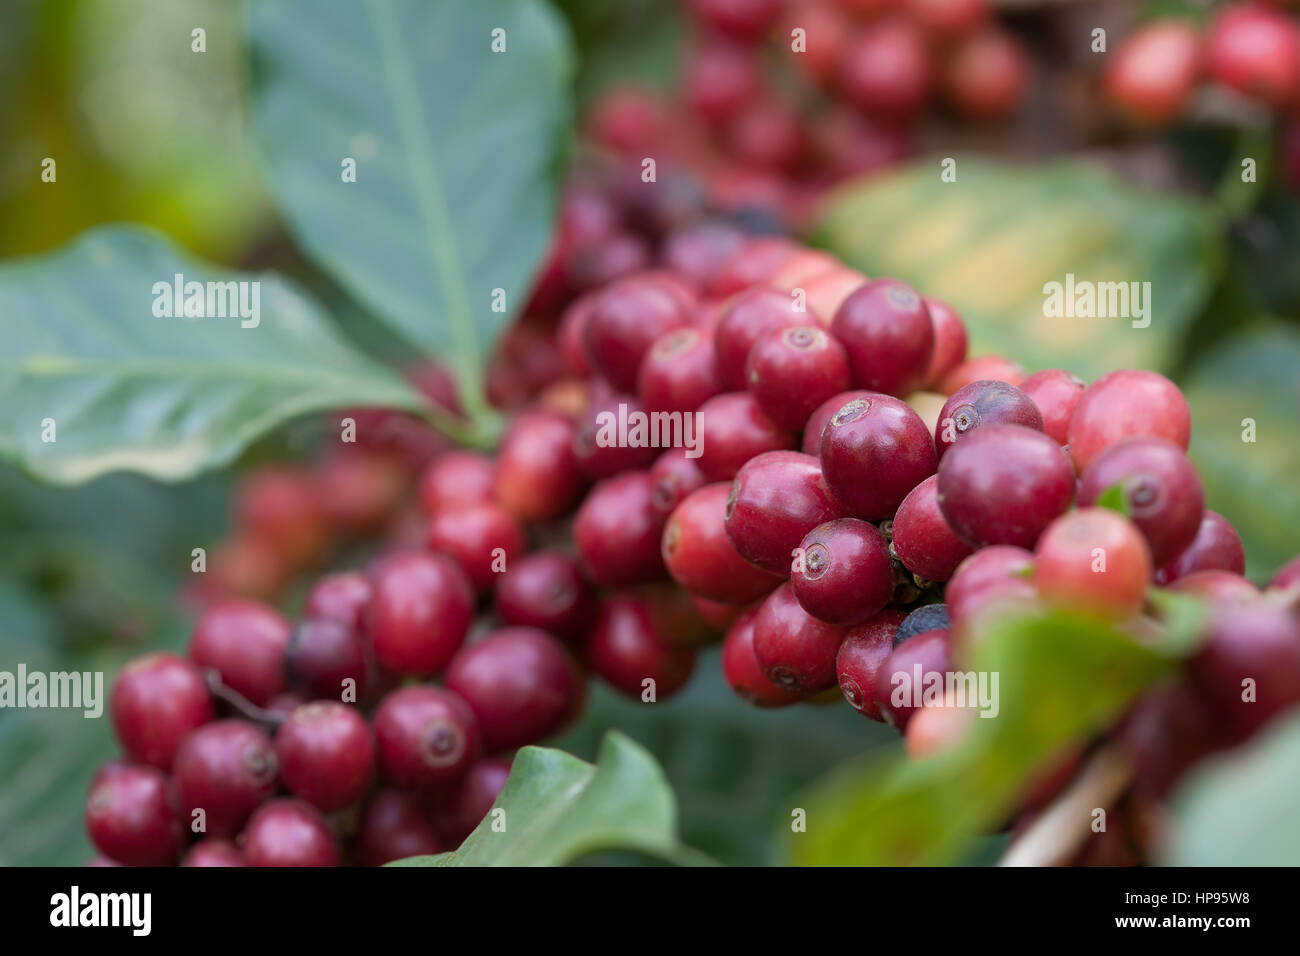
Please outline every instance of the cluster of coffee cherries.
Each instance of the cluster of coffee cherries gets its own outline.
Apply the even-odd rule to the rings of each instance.
[[[614,88],[597,104],[590,118],[590,134],[597,145],[633,158],[663,154],[666,146],[705,177],[715,202],[724,206],[763,205],[797,224],[827,187],[843,179],[880,170],[910,155],[916,126],[940,100],[966,121],[987,121],[1008,115],[1023,100],[1032,72],[1021,42],[998,25],[986,0],[692,0],[685,5],[694,28],[677,89],[667,96],[637,85]]]
[[[1079,604],[1143,633],[1152,583],[1204,596],[1215,609],[1208,643],[1177,684],[1146,700],[1126,724],[1125,739],[1147,753],[1144,772],[1171,779],[1214,747],[1231,745],[1300,699],[1300,624],[1284,598],[1300,575],[1294,561],[1264,596],[1245,577],[1242,544],[1227,520],[1205,509],[1200,481],[1185,455],[1191,427],[1186,402],[1172,382],[1147,371],[1117,371],[1089,385],[1059,369],[1030,374],[1004,356],[967,357],[967,331],[956,311],[894,279],[870,279],[826,254],[778,237],[746,237],[712,221],[690,221],[665,233],[650,264],[569,293],[554,320],[521,320],[546,348],[545,375],[516,366],[508,422],[496,451],[442,450],[422,467],[410,515],[360,568],[324,574],[310,589],[295,623],[252,598],[215,598],[202,611],[185,654],[157,653],[131,663],[116,677],[109,710],[125,756],[98,771],[87,800],[86,825],[104,863],[285,865],[374,864],[455,847],[484,817],[504,783],[515,750],[551,737],[579,716],[590,676],[649,706],[685,686],[701,646],[720,641],[725,679],[741,698],[765,708],[838,699],[903,731],[914,754],[933,752],[960,736],[953,708],[894,702],[891,674],[950,670],[987,616],[1024,603]],[[281,508],[239,508],[248,529],[286,546],[301,528]],[[666,448],[613,423],[658,422],[679,440]],[[1258,701],[1239,701],[1243,675],[1259,681]],[[562,234],[556,257],[565,262],[581,244]],[[1097,503],[1120,489],[1128,516]]]
[[[1184,117],[1196,92],[1209,82],[1271,110],[1285,121],[1280,140],[1282,172],[1291,183],[1300,184],[1300,126],[1293,119],[1300,104],[1300,20],[1280,5],[1249,1],[1227,4],[1203,27],[1188,18],[1165,17],[1151,21],[1126,38],[1110,60],[1103,81],[1107,98],[1132,119],[1148,126],[1163,126]]]

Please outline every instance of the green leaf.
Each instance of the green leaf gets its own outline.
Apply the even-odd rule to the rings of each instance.
[[[159,233],[120,225],[88,232],[61,251],[0,265],[0,313],[6,325],[6,350],[0,358],[0,451],[42,479],[61,484],[80,483],[114,470],[136,471],[164,480],[178,480],[230,461],[246,444],[282,422],[302,413],[351,405],[421,406],[419,397],[397,374],[354,351],[301,292],[273,273],[231,273],[185,255]],[[188,282],[251,281],[260,291],[260,319],[255,326],[239,318],[166,318],[154,316],[155,283],[171,284],[178,273]],[[47,418],[54,422],[54,441],[45,441]]]
[[[1267,732],[1249,744],[1196,770],[1174,795],[1172,821],[1163,860],[1168,865],[1218,867],[1245,866],[1300,866],[1300,828],[1294,825],[1296,805],[1296,771],[1300,764],[1300,714],[1276,722]]]
[[[788,859],[802,865],[933,865],[960,862],[974,852],[982,836],[1004,823],[1036,774],[1067,746],[1085,741],[1109,725],[1133,698],[1172,667],[1169,658],[1137,644],[1103,620],[1063,611],[1048,611],[1005,619],[992,625],[962,669],[988,675],[989,687],[997,674],[996,717],[974,717],[966,737],[955,749],[916,761],[903,758],[853,762],[807,792],[801,804],[807,811],[807,832],[785,835]]]
[[[1295,412],[1300,402],[1300,332],[1280,324],[1263,324],[1221,344],[1190,372],[1184,390],[1192,410],[1193,431],[1190,452],[1205,485],[1207,506],[1227,517],[1240,532],[1246,551],[1248,576],[1262,582],[1298,551],[1296,529],[1300,527],[1300,423]]]
[[[1123,482],[1117,482],[1104,491],[1096,500],[1095,506],[1110,509],[1126,517],[1129,517],[1129,504]]]
[[[253,59],[254,111],[273,194],[293,234],[309,257],[418,350],[442,357],[459,376],[464,400],[478,418],[482,365],[496,336],[519,307],[550,239],[559,154],[568,134],[570,58],[568,37],[558,16],[539,0],[482,0],[454,3],[377,0],[322,5],[314,0],[258,0],[250,4],[246,27]],[[356,182],[342,182],[343,159],[356,160]],[[505,30],[506,53],[492,52],[493,30]],[[492,311],[495,289],[505,290],[507,311]]]
[[[1012,166],[976,158],[958,157],[956,182],[941,182],[938,157],[918,161],[900,172],[842,188],[828,204],[814,239],[868,275],[899,276],[926,294],[951,302],[969,323],[973,355],[990,350],[1004,353],[1030,368],[1062,367],[1088,378],[1122,367],[1165,367],[1176,358],[1179,337],[1207,295],[1223,255],[1220,224],[1207,205],[1189,198],[1166,196],[1130,187],[1099,166],[1079,161],[1060,161],[1034,166]],[[1151,326],[1137,329],[1128,318],[1048,318],[1044,312],[1046,282],[1065,283],[1067,274],[1089,282],[1151,282]]]
[[[416,857],[394,864],[401,866],[550,866],[567,864],[593,853],[611,850],[632,850],[670,862],[695,865],[711,861],[681,844],[677,837],[677,805],[661,767],[645,749],[619,733],[607,734],[595,766],[557,749],[525,747],[515,757],[509,779],[487,817],[456,851],[433,857]],[[504,830],[494,830],[494,813],[503,809]]]

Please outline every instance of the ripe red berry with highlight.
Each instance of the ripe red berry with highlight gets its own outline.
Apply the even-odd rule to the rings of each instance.
[[[1000,28],[989,26],[963,39],[945,60],[944,91],[950,102],[964,115],[977,119],[988,120],[1004,116],[1017,108],[1029,87],[1031,70],[1028,58],[1020,43],[1010,34]]]
[[[849,390],[830,397],[815,409],[804,427],[801,449],[804,453],[816,456],[820,454],[822,434],[827,423],[842,407],[850,402],[868,398],[876,394],[863,390]]]
[[[1188,447],[1191,429],[1190,412],[1185,398],[1176,385],[1158,373],[1142,370],[1121,370],[1104,375],[1086,389],[1078,403],[1068,429],[1069,450],[1081,473],[1104,448],[1123,438],[1148,437],[1164,438],[1184,450]]]
[[[243,478],[236,493],[234,507],[238,523],[273,545],[294,564],[308,563],[321,557],[328,541],[328,523],[320,504],[314,475],[304,469],[287,466],[275,466],[256,471]]]
[[[383,558],[374,574],[374,594],[368,614],[368,628],[379,664],[395,673],[413,676],[428,676],[439,672],[463,644],[471,624],[475,602],[473,587],[458,564],[446,556],[417,552],[402,552]]]
[[[259,727],[245,720],[230,719],[210,723],[192,732],[182,744],[175,758],[172,777],[178,806],[187,824],[196,824],[195,810],[203,810],[206,833],[213,836],[234,837],[253,810],[275,793],[278,768],[272,741]]]
[[[1068,441],[1069,423],[1087,386],[1083,380],[1065,370],[1050,369],[1034,373],[1023,380],[1019,387],[1037,406],[1043,418],[1043,431],[1060,444],[1065,445]]]
[[[894,635],[906,616],[904,612],[894,609],[885,609],[870,619],[848,631],[837,653],[836,666],[838,684],[845,698],[856,711],[873,720],[884,722],[885,717],[875,699],[875,682],[879,672],[894,651]]]
[[[717,382],[722,388],[737,391],[746,388],[746,366],[749,354],[756,343],[766,335],[799,325],[806,324],[809,318],[808,312],[796,312],[794,298],[787,292],[772,288],[758,287],[738,293],[724,311],[714,332],[714,349]]]
[[[848,357],[842,345],[821,328],[809,326],[796,326],[763,336],[751,349],[746,366],[747,388],[762,410],[778,425],[792,431],[801,430],[810,416],[822,402],[847,389],[849,384]]]
[[[752,458],[764,452],[793,448],[795,443],[793,433],[772,421],[762,410],[752,395],[742,392],[721,394],[710,399],[701,406],[695,420],[697,446],[700,453],[695,462],[708,481],[726,481],[732,479],[743,465]]]
[[[760,668],[753,647],[753,626],[758,608],[751,608],[740,614],[728,629],[722,646],[721,657],[724,678],[737,696],[751,705],[762,708],[776,708],[790,705],[803,699],[804,695],[789,690],[773,683]]]
[[[936,629],[918,634],[895,648],[877,671],[873,692],[874,700],[886,722],[903,731],[915,713],[920,710],[927,683],[938,680],[941,686],[950,667],[950,639],[948,630]]]
[[[1124,618],[1136,613],[1144,604],[1153,569],[1149,549],[1139,529],[1129,520],[1109,509],[1084,507],[1061,516],[1045,530],[1036,547],[1033,582],[1039,594],[1046,600]]]
[[[420,797],[398,789],[386,788],[378,791],[367,805],[360,818],[356,839],[357,862],[363,866],[373,867],[414,856],[433,855],[442,852],[446,848],[436,832],[430,818],[430,809]]]
[[[664,521],[689,494],[704,485],[706,481],[694,458],[687,457],[687,449],[678,448],[666,451],[657,459],[650,470],[652,507]]]
[[[559,551],[542,549],[525,556],[513,563],[497,585],[495,596],[497,612],[504,624],[542,629],[566,641],[576,640],[584,631],[594,616],[596,605],[595,591],[583,572],[577,560]]]
[[[337,842],[322,814],[309,804],[297,799],[283,798],[268,802],[253,814],[243,835],[243,854],[249,867],[332,867],[340,864],[340,851]]]
[[[792,451],[764,452],[752,458],[737,473],[726,502],[725,519],[727,534],[742,557],[757,566],[778,575],[788,575],[794,550],[805,535],[815,527],[843,514],[823,479],[818,459]]]
[[[323,811],[337,810],[355,803],[368,791],[375,774],[375,745],[371,730],[365,719],[353,708],[341,703],[326,701],[316,701],[296,709],[276,731],[275,748],[281,778],[290,792]]]
[[[1161,438],[1133,438],[1119,441],[1102,450],[1083,474],[1078,489],[1079,504],[1086,507],[1095,504],[1107,490],[1117,485],[1122,487],[1128,515],[1146,539],[1156,566],[1162,566],[1175,558],[1195,540],[1204,512],[1204,490],[1196,470],[1181,448]]]
[[[592,404],[579,423],[573,440],[573,453],[578,466],[587,477],[594,479],[606,478],[628,470],[646,468],[655,460],[657,453],[647,426],[643,440],[633,438],[637,420],[649,422],[644,405],[636,396],[615,394]]]
[[[682,83],[685,99],[692,110],[709,123],[721,124],[730,119],[748,102],[757,96],[762,86],[761,62],[752,50],[723,40],[711,40],[692,52],[687,60]]]
[[[693,412],[705,401],[722,391],[717,382],[712,333],[696,328],[684,328],[671,331],[654,343],[642,362],[638,378],[638,395],[648,411]]]
[[[836,654],[845,634],[845,628],[819,620],[808,613],[798,602],[789,583],[785,583],[770,595],[760,607],[754,622],[754,650],[760,668],[773,683],[789,691],[807,695],[825,690],[836,683],[835,662]]]
[[[942,300],[926,297],[924,301],[933,324],[934,345],[929,365],[923,377],[923,385],[927,388],[936,388],[948,374],[966,359],[968,348],[968,334],[964,322],[952,306]]]
[[[666,698],[685,686],[694,667],[695,653],[693,648],[675,645],[659,626],[648,602],[642,597],[621,594],[603,603],[600,616],[585,641],[584,658],[590,669],[617,690],[630,697],[644,699],[648,689],[644,681],[653,680],[654,700]]]
[[[303,616],[307,618],[332,620],[357,629],[363,625],[373,592],[372,584],[365,574],[355,571],[345,571],[324,575],[314,584],[304,603]]]
[[[938,475],[926,479],[912,490],[899,507],[894,519],[892,529],[893,550],[906,569],[919,577],[930,581],[941,582],[949,580],[960,563],[973,552],[971,547],[961,540],[949,526],[944,518],[938,502]]]
[[[215,713],[207,685],[201,672],[192,662],[169,652],[157,652],[131,661],[121,671],[113,684],[110,711],[114,729],[123,749],[131,760],[169,771],[177,749],[186,735],[214,718]]]
[[[527,541],[524,530],[514,516],[492,501],[442,511],[431,520],[427,541],[430,549],[447,555],[457,563],[477,592],[481,594],[489,592],[509,564],[526,551]]]
[[[464,450],[452,450],[437,459],[425,468],[420,477],[418,495],[421,506],[425,513],[431,516],[445,510],[492,499],[495,465],[486,455]]]
[[[1286,13],[1253,3],[1238,3],[1223,9],[1209,25],[1205,45],[1205,59],[1207,71],[1218,82],[1241,93],[1260,99],[1275,107],[1292,106],[1300,95],[1300,28]]]
[[[585,343],[585,326],[599,294],[596,290],[583,294],[573,301],[562,313],[556,336],[558,347],[566,368],[573,375],[585,378],[593,373],[586,356]]]
[[[854,386],[901,397],[917,390],[923,382],[932,360],[935,340],[933,321],[922,297],[910,286],[896,279],[876,279],[868,282],[846,298],[832,319],[831,330],[847,351]]]
[[[693,595],[733,604],[745,604],[771,591],[779,583],[780,578],[749,563],[738,552],[728,536],[725,525],[726,505],[731,489],[730,483],[721,482],[707,485],[690,493],[671,515],[665,527],[661,545],[665,565],[675,581]]]
[[[180,863],[181,867],[243,867],[247,865],[238,846],[231,840],[219,838],[208,838],[196,842],[185,854]]]
[[[957,536],[975,548],[1002,543],[1031,548],[1045,528],[1072,504],[1077,480],[1069,460],[1061,447],[1041,432],[1017,425],[991,425],[977,430],[951,448],[939,464],[937,488],[939,505],[944,518]]]
[[[531,410],[515,416],[502,439],[497,458],[493,489],[496,500],[522,522],[535,522],[549,520],[567,513],[577,502],[586,483],[573,451],[576,425],[557,411]]]
[[[962,561],[950,578],[945,589],[945,602],[948,606],[950,618],[954,621],[968,616],[968,602],[973,605],[979,593],[987,589],[1003,587],[1009,583],[1022,582],[1027,585],[1027,591],[1032,593],[1033,589],[1027,584],[1033,572],[1034,560],[1032,552],[1020,547],[999,545],[980,549]]]
[[[673,329],[691,325],[691,317],[681,299],[657,277],[640,275],[620,279],[602,291],[586,323],[584,342],[588,363],[618,391],[630,393],[636,390],[638,370],[643,357],[657,339]]]
[[[449,845],[459,846],[487,815],[507,781],[511,767],[511,760],[501,757],[484,757],[474,764],[464,778],[438,800],[436,810],[436,828]]]
[[[451,663],[444,678],[447,687],[462,696],[477,715],[486,753],[516,749],[545,739],[567,726],[581,710],[585,699],[585,685],[579,669],[564,647],[547,633],[532,628],[514,627],[493,631],[464,649]]]
[[[856,518],[838,518],[815,527],[800,541],[791,576],[792,589],[801,606],[814,617],[833,624],[849,626],[862,623],[882,610],[891,598],[895,582],[888,541],[874,525]]]
[[[1103,81],[1106,96],[1124,113],[1141,124],[1159,125],[1177,119],[1187,106],[1194,92],[1201,68],[1201,41],[1196,28],[1189,22],[1180,18],[1167,18],[1154,21],[1126,37],[1107,66]]]
[[[1156,574],[1156,583],[1163,585],[1169,584],[1188,574],[1198,571],[1218,569],[1244,575],[1245,567],[1245,556],[1243,544],[1239,534],[1230,522],[1220,514],[1207,509],[1204,513],[1194,539],[1176,558],[1159,569]]]
[[[835,497],[849,515],[870,520],[882,520],[891,517],[912,488],[934,473],[937,461],[934,446],[928,429],[914,410],[897,398],[879,394],[850,402],[840,408],[828,422],[823,432],[820,457],[825,479]]]
[[[119,864],[153,866],[173,864],[183,845],[181,825],[169,800],[166,774],[154,767],[135,765],[119,765],[110,773],[99,773],[92,783],[86,804],[85,821],[88,834],[98,850]]]
[[[935,447],[940,460],[953,444],[982,426],[1001,424],[1021,425],[1039,431],[1044,431],[1044,422],[1039,408],[1027,394],[1009,383],[993,380],[980,380],[967,385],[952,394],[941,410],[935,433]]]
[[[336,620],[307,618],[296,627],[285,657],[285,669],[289,684],[308,699],[343,700],[346,691],[354,691],[356,695],[349,694],[349,702],[364,702],[373,677],[370,647],[356,627]]]
[[[706,291],[713,296],[729,296],[743,291],[768,279],[798,248],[791,240],[781,237],[756,237],[748,240],[724,265],[715,276]]]
[[[200,618],[191,636],[189,656],[198,667],[214,669],[224,684],[260,707],[285,688],[284,658],[291,634],[291,625],[284,617],[265,605],[248,600],[229,600],[211,606]]]
[[[903,19],[887,18],[867,25],[850,41],[842,59],[840,81],[844,94],[856,105],[870,115],[901,119],[916,115],[928,101],[933,83],[933,66],[923,33],[913,24]]]
[[[385,781],[399,787],[424,790],[449,784],[461,778],[478,757],[482,749],[479,723],[469,704],[450,688],[411,685],[392,691],[379,703],[372,717],[379,771]]]
[[[664,520],[654,508],[652,500],[652,480],[648,471],[631,471],[602,481],[593,488],[578,511],[573,524],[573,540],[588,575],[598,584],[607,587],[625,587],[648,583],[663,577],[664,571],[660,543]]]

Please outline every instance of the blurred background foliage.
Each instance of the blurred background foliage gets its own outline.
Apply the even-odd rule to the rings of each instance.
[[[1029,169],[971,161],[962,189],[937,193],[936,157],[989,144],[946,139],[942,127],[927,135],[934,153],[894,176],[846,186],[824,215],[817,239],[869,274],[895,273],[950,299],[971,318],[975,343],[1005,350],[1033,369],[1059,365],[1090,373],[1131,362],[1165,370],[1186,387],[1196,422],[1192,452],[1207,482],[1209,501],[1242,529],[1252,578],[1264,579],[1295,550],[1300,533],[1300,206],[1295,193],[1267,180],[1248,192],[1218,187],[1245,149],[1269,150],[1268,129],[1201,125],[1126,144],[1081,144],[1069,120],[1034,107],[1023,128],[1002,130],[995,153],[1002,162],[1027,164],[1068,150],[1079,155],[1067,163]],[[239,4],[225,0],[7,0],[0,9],[0,260],[50,250],[98,223],[127,220],[152,225],[208,260],[249,268],[283,268],[307,282],[351,335],[379,353],[395,350],[341,293],[301,264],[270,207],[251,130]],[[190,549],[216,541],[228,523],[231,470],[171,486],[117,474],[68,490],[53,490],[0,465],[0,668],[103,669],[111,680],[122,660],[147,648],[184,645],[189,617],[176,598],[188,573]],[[866,749],[896,746],[894,734],[840,706],[768,713],[737,705],[721,678],[715,654],[704,654],[689,690],[651,712],[597,687],[588,717],[557,744],[592,760],[605,729],[620,729],[656,754],[679,796],[684,841],[727,863],[772,863],[778,851],[765,837],[788,812],[790,797],[811,779]],[[108,723],[63,710],[0,713],[0,864],[83,862],[91,853],[80,822],[89,775],[112,752]],[[633,76],[663,86],[674,73],[683,36],[676,4],[660,0],[559,0],[580,55],[575,98],[579,112],[603,86]],[[1156,320],[1146,331],[1103,326],[1051,330],[1031,308],[1041,283],[1090,266],[1157,283]],[[1046,11],[1031,2],[1015,22],[1049,63],[1078,9]],[[292,424],[248,451],[240,466],[297,453],[309,444]],[[1134,15],[1134,4],[1095,4],[1096,16],[1120,24]],[[191,56],[188,37],[196,25],[207,29],[207,56]],[[40,161],[58,158],[58,184],[40,182]],[[997,269],[964,267],[969,254],[998,257]],[[1255,445],[1240,440],[1244,417],[1259,423]],[[1073,81],[1062,68],[1043,81],[1060,87]]]

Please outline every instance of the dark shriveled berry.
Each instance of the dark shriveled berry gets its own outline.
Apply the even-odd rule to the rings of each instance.
[[[940,603],[922,606],[909,613],[899,626],[893,638],[893,646],[896,647],[916,636],[925,632],[938,629],[947,630],[951,625],[947,604]]]

